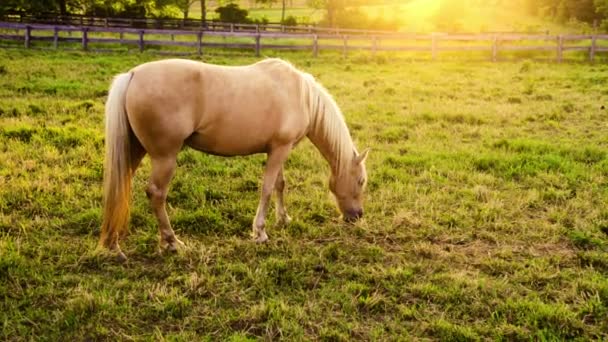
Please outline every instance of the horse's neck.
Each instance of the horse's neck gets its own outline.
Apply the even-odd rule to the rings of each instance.
[[[316,122],[310,130],[308,136],[311,141],[330,165],[333,174],[338,174],[343,170],[346,163],[350,161],[354,149],[354,145],[351,139],[346,126],[342,121],[334,127],[333,132],[324,122],[320,122],[325,118]],[[316,113],[319,115],[338,115],[335,113]]]

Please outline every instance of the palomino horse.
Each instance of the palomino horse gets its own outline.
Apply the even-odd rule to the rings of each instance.
[[[278,59],[269,59],[247,66],[226,67],[185,60],[171,59],[141,64],[127,73],[116,76],[110,89],[106,105],[106,148],[104,182],[104,209],[100,245],[118,254],[120,259],[126,259],[117,242],[126,232],[128,218],[132,176],[146,153],[150,155],[152,168],[150,180],[146,192],[159,225],[161,250],[175,251],[182,242],[177,239],[171,227],[165,206],[169,183],[175,171],[177,155],[184,145],[213,155],[232,156],[264,153],[268,155],[259,205],[253,223],[253,238],[261,243],[268,239],[264,227],[270,196],[276,187],[278,221],[284,223],[290,220],[284,205],[283,193],[285,188],[283,165],[293,147],[304,137],[308,137],[331,166],[330,188],[345,219],[351,221],[362,217],[362,195],[366,182],[365,160],[369,150],[359,154],[354,146],[340,110],[330,95],[312,76],[297,70],[290,64]]]

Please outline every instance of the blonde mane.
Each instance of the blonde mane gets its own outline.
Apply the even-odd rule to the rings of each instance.
[[[324,156],[339,175],[346,171],[347,167],[354,157],[353,151],[356,151],[342,113],[340,109],[332,97],[322,85],[316,81],[312,75],[299,70],[289,62],[278,58],[268,58],[257,63],[267,70],[280,69],[284,72],[289,70],[300,78],[300,96],[303,112],[308,114],[310,118],[310,123],[309,138],[314,139],[313,143],[319,148]]]
[[[309,137],[313,136],[317,138],[316,144],[325,144],[322,147],[328,155],[325,156],[335,169],[336,173],[339,175],[345,172],[353,159],[355,148],[342,113],[340,109],[332,97],[323,86],[316,81],[312,75],[306,73],[300,72],[303,80],[303,85],[301,88],[301,94],[302,104],[306,113],[310,114],[310,130]]]

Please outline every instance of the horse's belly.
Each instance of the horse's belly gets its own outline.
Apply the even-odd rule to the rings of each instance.
[[[259,137],[251,138],[236,134],[207,134],[198,132],[191,135],[185,142],[189,146],[197,150],[211,154],[223,156],[230,156],[247,155],[267,152],[268,143],[267,139],[263,139]]]

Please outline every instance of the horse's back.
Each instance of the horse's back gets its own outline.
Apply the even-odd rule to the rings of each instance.
[[[145,147],[160,139],[171,145],[185,141],[193,147],[210,153],[226,155],[238,155],[264,152],[279,140],[299,139],[304,136],[308,118],[300,110],[300,77],[298,71],[288,63],[275,59],[266,60],[247,66],[228,67],[178,59],[171,59],[143,64],[133,69],[133,78],[127,94],[127,112],[134,131]]]

